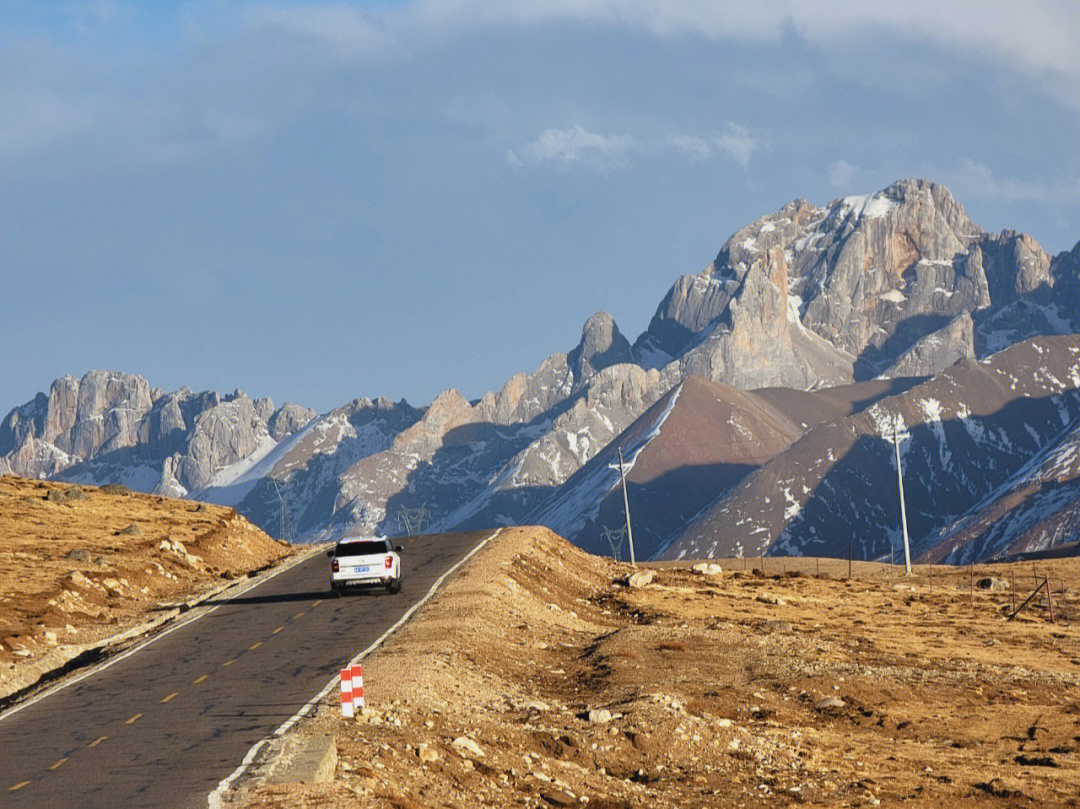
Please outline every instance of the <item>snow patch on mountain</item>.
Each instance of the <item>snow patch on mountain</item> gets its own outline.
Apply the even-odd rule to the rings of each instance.
[[[575,481],[573,485],[561,490],[545,505],[544,523],[563,536],[571,536],[579,532],[597,516],[604,497],[620,485],[617,451],[610,446],[593,458],[592,464],[582,468],[577,474],[583,476]],[[622,446],[624,472],[628,477],[643,449],[660,434],[664,423],[675,407],[681,390],[680,385],[672,391],[664,408],[657,413],[652,422],[631,439],[631,443]]]

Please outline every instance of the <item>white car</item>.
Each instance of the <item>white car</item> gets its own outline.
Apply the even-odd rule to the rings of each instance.
[[[327,551],[327,556],[331,558],[330,583],[331,592],[336,598],[346,587],[385,586],[390,593],[399,593],[402,586],[401,561],[398,554],[403,550],[401,545],[393,546],[387,538],[342,538],[332,550]]]

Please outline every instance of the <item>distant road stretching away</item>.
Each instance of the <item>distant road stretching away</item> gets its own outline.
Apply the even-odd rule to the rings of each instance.
[[[249,749],[299,711],[355,655],[391,627],[442,575],[492,531],[401,539],[404,586],[400,595],[388,595],[384,588],[334,599],[328,594],[328,559],[321,553],[272,578],[113,665],[0,720],[0,805],[8,809],[204,809],[208,794],[236,769]]]

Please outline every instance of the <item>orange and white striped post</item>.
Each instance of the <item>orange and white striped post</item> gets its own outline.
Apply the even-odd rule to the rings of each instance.
[[[340,675],[340,687],[341,715],[345,718],[352,718],[354,715],[354,708],[352,678],[352,672],[351,668],[346,668],[341,670]]]
[[[356,708],[363,709],[366,705],[363,687],[362,665],[356,664],[340,670],[341,713],[344,718],[354,718]]]
[[[356,664],[351,667],[352,673],[351,677],[353,689],[353,703],[357,708],[362,709],[366,707],[366,702],[364,692],[362,667],[360,664]]]

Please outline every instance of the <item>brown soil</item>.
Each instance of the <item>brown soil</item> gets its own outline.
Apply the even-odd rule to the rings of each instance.
[[[737,568],[716,577],[668,566],[644,589],[627,587],[628,566],[584,554],[544,529],[508,529],[363,667],[369,708],[359,721],[341,719],[332,701],[294,733],[336,734],[340,762],[330,784],[261,784],[254,778],[232,798],[234,807],[433,807],[516,806],[665,807],[791,805],[1022,806],[1077,805],[1080,785],[1080,629],[1072,621],[1080,602],[1072,587],[1080,576],[1080,559],[1039,562],[1053,580],[1057,623],[1050,624],[1043,599],[1009,623],[1010,592],[969,591],[971,571],[939,567],[919,567],[913,579],[894,578],[885,566],[857,562],[854,581],[846,580],[847,562],[766,559],[768,576]],[[1017,602],[1032,589],[1032,565],[978,566],[974,575],[1015,576]],[[611,721],[589,721],[588,711],[610,711]]]
[[[0,699],[34,683],[44,673],[64,663],[92,645],[161,613],[163,602],[186,599],[217,584],[266,566],[292,553],[291,547],[268,536],[230,509],[155,496],[0,476]]]

